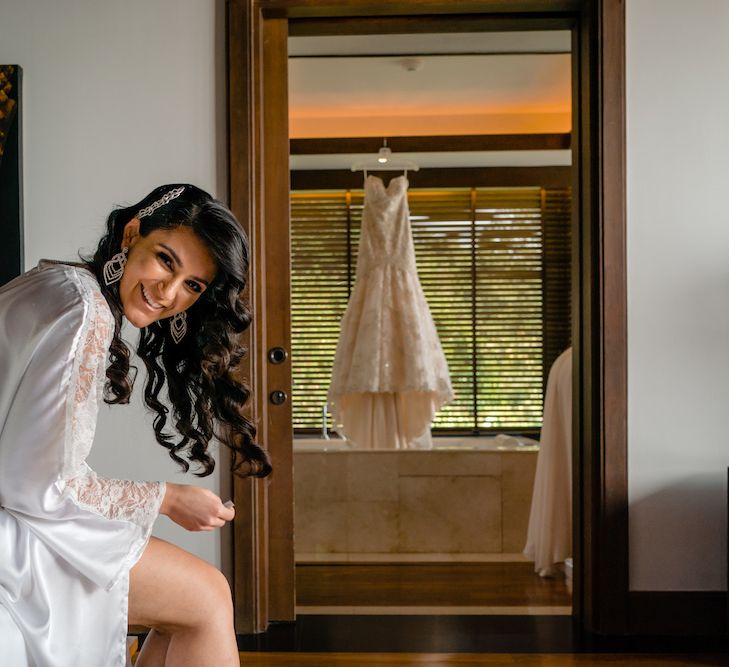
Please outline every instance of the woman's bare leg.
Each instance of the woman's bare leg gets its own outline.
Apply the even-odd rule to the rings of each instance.
[[[229,586],[222,573],[208,563],[169,543],[152,537],[140,559],[130,572],[129,623],[147,626],[159,631],[161,635],[152,638],[149,656],[140,653],[141,667],[239,667],[239,658],[234,631],[232,599]],[[169,639],[164,662],[158,662],[162,659],[163,639],[166,635]]]
[[[167,652],[171,636],[163,633],[157,630],[153,629],[147,636],[139,653],[135,663],[135,667],[164,667],[166,660]]]

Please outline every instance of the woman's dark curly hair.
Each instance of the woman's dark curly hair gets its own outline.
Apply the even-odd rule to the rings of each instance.
[[[241,412],[251,393],[234,375],[245,352],[237,337],[250,325],[251,315],[240,295],[245,287],[249,261],[249,245],[241,226],[227,207],[197,187],[185,183],[159,186],[137,204],[112,211],[107,220],[107,229],[93,256],[84,258],[85,263],[95,274],[113,313],[116,324],[110,351],[110,365],[106,374],[105,401],[111,404],[128,403],[134,381],[130,373],[130,350],[121,338],[122,308],[117,283],[107,286],[103,278],[103,266],[121,249],[124,227],[142,209],[157,201],[173,189],[183,187],[183,193],[141,219],[139,233],[144,237],[154,230],[188,227],[202,240],[217,264],[216,278],[187,311],[187,335],[177,344],[172,339],[167,319],[141,329],[137,352],[148,370],[144,393],[145,404],[156,413],[154,428],[157,441],[169,450],[169,456],[187,472],[191,466],[178,453],[199,464],[203,471],[194,473],[202,478],[214,472],[215,462],[206,449],[213,436],[233,451],[232,471],[241,476],[266,477],[272,470],[268,453],[254,442],[255,428]],[[176,435],[165,432],[170,410],[158,397],[165,385]]]

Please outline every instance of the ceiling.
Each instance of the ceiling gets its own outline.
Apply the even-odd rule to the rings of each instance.
[[[291,138],[419,136],[476,134],[567,133],[571,126],[570,31],[531,32],[301,37],[289,38],[289,129]],[[419,155],[424,165],[443,160],[456,167],[505,160],[521,162],[534,158],[539,164],[569,162],[569,151],[536,151],[553,155],[514,156],[447,154]],[[292,168],[339,168],[353,156],[298,156],[292,156]]]

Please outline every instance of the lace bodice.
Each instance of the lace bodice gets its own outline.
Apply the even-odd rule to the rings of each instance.
[[[392,179],[386,188],[380,178],[369,175],[365,181],[365,204],[362,215],[361,232],[357,264],[357,277],[365,275],[375,268],[382,266],[393,266],[412,273],[416,272],[415,257],[410,224],[407,209],[407,194],[408,182],[404,175]]]

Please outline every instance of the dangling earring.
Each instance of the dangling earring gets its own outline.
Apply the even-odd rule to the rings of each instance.
[[[174,315],[170,321],[170,329],[171,335],[175,343],[178,344],[183,339],[187,332],[186,314],[184,311]]]
[[[120,252],[116,254],[108,261],[104,264],[103,271],[104,283],[109,286],[117,282],[121,279],[127,260],[127,256],[129,251],[128,247],[124,247]]]

